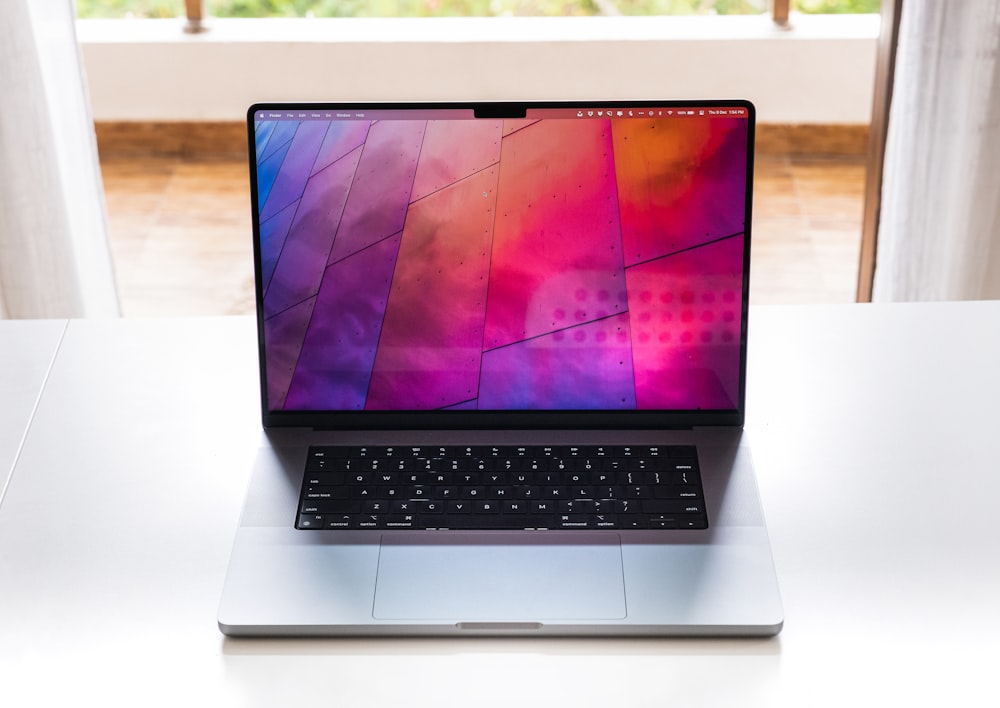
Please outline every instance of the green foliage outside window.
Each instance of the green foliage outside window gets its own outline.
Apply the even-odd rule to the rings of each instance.
[[[361,17],[502,16],[560,16],[629,15],[754,14],[765,12],[769,6],[769,0],[207,0],[205,7],[207,14],[218,17]],[[167,18],[184,15],[184,0],[76,0],[79,17],[124,17]],[[879,0],[795,0],[794,7],[801,12],[820,13],[871,13],[879,11]]]

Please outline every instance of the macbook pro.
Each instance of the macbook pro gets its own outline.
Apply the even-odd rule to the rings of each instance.
[[[217,617],[223,633],[236,636],[516,635],[766,636],[779,632],[784,619],[750,453],[742,428],[745,411],[754,124],[754,107],[744,100],[717,101],[259,104],[248,111],[262,423],[261,439]]]

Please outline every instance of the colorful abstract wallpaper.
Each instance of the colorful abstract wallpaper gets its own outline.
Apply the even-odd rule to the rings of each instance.
[[[738,407],[744,275],[748,118],[715,115],[710,118],[553,118],[510,120],[259,120],[255,125],[260,252],[258,277],[263,309],[267,398],[269,410],[588,410],[592,409],[731,410]]]

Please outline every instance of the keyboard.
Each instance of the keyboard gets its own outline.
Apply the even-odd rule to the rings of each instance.
[[[304,530],[370,530],[387,529],[445,530],[706,529],[708,523],[695,446],[548,446],[466,447],[389,446],[313,446],[309,450],[301,492],[296,528]]]

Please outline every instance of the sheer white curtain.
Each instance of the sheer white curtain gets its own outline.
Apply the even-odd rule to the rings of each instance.
[[[903,0],[901,13],[892,99],[885,155],[873,301],[980,299],[1000,299],[1000,49],[1000,0],[964,0],[955,3],[936,0]]]
[[[0,16],[0,248],[0,317],[23,318],[118,316],[119,309],[107,235],[105,203],[89,101],[75,31],[74,0],[4,0]]]

